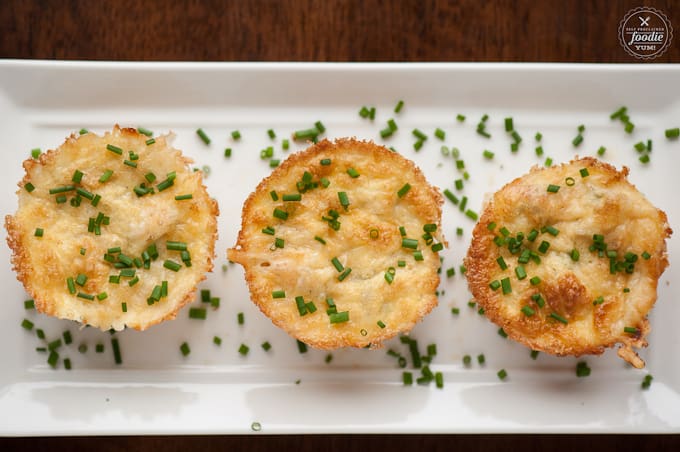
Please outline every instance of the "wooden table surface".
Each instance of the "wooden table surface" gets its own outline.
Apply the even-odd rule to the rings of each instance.
[[[167,1],[33,0],[1,0],[0,5],[0,58],[165,61],[292,61],[412,62],[419,61],[620,63],[647,64],[625,53],[617,38],[618,24],[628,10],[646,3],[666,13],[680,35],[680,3],[672,0],[643,1],[637,0],[462,1],[414,0],[397,1],[375,0],[276,0],[212,1],[184,0]],[[559,450],[638,451],[680,450],[680,439],[677,435],[587,436],[440,435],[436,436],[407,435],[401,436],[332,435],[328,436],[121,437],[111,438],[40,438],[0,439],[0,450],[155,451],[235,449],[253,451],[272,449],[297,451],[398,449],[504,451],[522,448],[527,451]],[[680,36],[676,36],[670,48],[653,63],[680,63]]]

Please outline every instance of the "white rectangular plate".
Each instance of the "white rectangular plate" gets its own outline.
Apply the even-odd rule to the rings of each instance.
[[[294,142],[289,152],[282,151],[281,140],[321,119],[328,138],[354,136],[387,144],[417,163],[433,184],[469,198],[468,207],[479,212],[484,196],[550,157],[557,163],[607,147],[603,160],[631,169],[630,180],[668,215],[672,227],[680,216],[679,193],[680,141],[665,139],[664,129],[680,126],[680,67],[512,64],[167,64],[0,61],[0,151],[5,162],[0,168],[2,216],[15,212],[17,183],[23,175],[21,164],[33,148],[53,149],[82,127],[100,133],[117,124],[176,133],[175,145],[195,160],[196,168],[210,167],[206,185],[220,206],[216,269],[201,287],[220,297],[222,305],[203,321],[189,319],[187,308],[176,319],[142,332],[118,332],[124,363],[114,364],[110,335],[24,310],[26,295],[10,267],[8,246],[0,247],[0,286],[5,293],[0,321],[0,435],[247,433],[257,421],[263,433],[382,432],[680,432],[680,360],[675,359],[680,336],[680,296],[676,284],[680,270],[677,236],[668,241],[671,264],[659,283],[659,300],[651,315],[650,347],[642,352],[648,368],[641,372],[623,364],[612,349],[600,357],[582,357],[593,370],[590,378],[575,377],[576,358],[530,357],[529,350],[498,335],[496,327],[467,305],[470,296],[459,270],[474,223],[446,200],[443,223],[450,246],[444,253],[443,269],[455,268],[455,277],[442,276],[440,304],[412,333],[422,348],[434,342],[439,350],[430,367],[444,374],[444,387],[401,385],[401,370],[385,350],[392,348],[409,355],[398,339],[389,342],[383,351],[345,350],[333,352],[330,364],[321,350],[299,354],[295,341],[276,328],[251,304],[240,267],[226,263],[226,249],[235,243],[243,200],[271,170],[259,151],[271,145],[279,159],[305,146]],[[49,368],[45,355],[34,350],[45,343],[19,325],[27,317],[54,339],[69,329],[75,341],[59,349],[61,358],[70,357],[74,369]],[[441,145],[458,148],[470,176],[461,192],[454,189],[454,181],[462,177],[452,157],[441,153]],[[608,115],[624,104],[636,128],[630,136]],[[523,139],[518,153],[510,153],[510,139],[502,123],[510,115]],[[650,138],[654,145],[650,164],[640,164],[634,143]],[[417,127],[430,137],[419,152],[414,151],[412,130]],[[384,141],[379,132],[394,117],[400,130]],[[489,140],[475,133],[476,124],[488,113]],[[376,120],[362,119],[357,113],[362,106],[376,107]],[[576,149],[571,144],[580,123],[586,126],[583,143]],[[536,157],[535,132],[542,132],[543,158]],[[194,133],[201,126],[213,140],[208,147]],[[648,372],[655,376],[650,390],[641,390],[640,383]],[[178,348],[186,340],[193,351],[184,358]],[[437,126],[447,132],[444,142],[433,136]],[[237,353],[241,343],[251,347],[246,358]],[[484,148],[496,152],[493,161],[482,158]],[[399,114],[392,112],[399,99],[406,103]],[[238,129],[244,138],[235,142],[229,134]],[[472,366],[463,366],[462,356],[472,355]],[[502,368],[509,374],[504,382],[495,375]],[[266,340],[273,345],[268,353],[259,346]],[[238,312],[245,314],[245,325],[237,325]],[[106,346],[103,353],[94,352],[97,342]],[[269,128],[277,133],[275,141],[266,136]],[[485,365],[477,364],[477,355],[485,354]],[[213,344],[215,334],[223,339],[221,346]],[[78,353],[80,343],[88,346],[87,353]],[[233,149],[230,159],[223,156],[226,147]],[[468,118],[457,122],[459,112]]]

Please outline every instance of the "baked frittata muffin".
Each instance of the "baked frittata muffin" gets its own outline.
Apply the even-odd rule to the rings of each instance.
[[[25,174],[18,191],[18,208],[15,215],[6,217],[7,241],[13,252],[12,263],[18,278],[33,298],[38,311],[55,317],[74,320],[104,330],[128,327],[143,330],[164,320],[174,318],[179,310],[193,298],[197,285],[212,268],[216,235],[217,203],[206,193],[201,173],[192,171],[188,166],[191,161],[169,145],[167,136],[151,139],[134,130],[116,127],[102,136],[92,133],[69,137],[58,149],[46,152],[37,160],[29,159],[24,162]]]
[[[650,330],[647,315],[657,299],[657,282],[667,265],[666,240],[672,233],[665,213],[653,206],[627,179],[628,169],[617,170],[612,166],[592,158],[583,158],[549,168],[534,168],[527,174],[507,184],[490,198],[473,232],[473,238],[465,260],[469,288],[488,318],[503,328],[509,337],[533,349],[557,355],[601,354],[607,348],[620,344],[618,355],[637,368],[644,368],[644,362],[633,349],[647,346],[646,336]]]
[[[262,181],[244,203],[241,228],[236,246],[228,251],[229,259],[243,266],[253,301],[275,324],[303,343],[322,349],[346,347],[380,347],[382,342],[398,334],[407,332],[437,304],[436,290],[439,282],[437,271],[440,265],[438,253],[445,245],[440,226],[442,197],[437,189],[429,185],[422,173],[413,163],[396,153],[374,143],[349,139],[339,139],[334,142],[325,140],[291,156]]]

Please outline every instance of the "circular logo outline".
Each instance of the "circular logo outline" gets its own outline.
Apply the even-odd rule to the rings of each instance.
[[[620,21],[618,29],[618,39],[620,44],[627,53],[632,56],[639,59],[649,60],[654,59],[662,55],[670,46],[673,36],[673,28],[671,23],[667,16],[661,11],[651,7],[637,7],[627,12],[623,19]],[[653,14],[664,24],[666,31],[665,40],[661,48],[652,54],[642,54],[636,53],[626,41],[625,36],[626,26],[629,20],[634,16],[641,13]]]

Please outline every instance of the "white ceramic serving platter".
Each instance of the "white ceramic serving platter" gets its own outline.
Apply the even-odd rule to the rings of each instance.
[[[671,264],[659,282],[659,300],[651,315],[650,347],[642,352],[648,368],[636,371],[619,359],[613,349],[598,357],[582,357],[593,370],[588,378],[575,377],[576,357],[558,358],[541,354],[533,361],[527,348],[500,337],[495,326],[467,304],[470,296],[459,270],[474,223],[448,201],[444,204],[443,226],[451,247],[443,253],[443,269],[455,267],[455,277],[442,277],[440,304],[412,333],[422,347],[435,342],[439,350],[430,367],[443,373],[445,386],[403,386],[397,361],[385,353],[391,348],[408,356],[408,349],[395,338],[382,350],[339,350],[326,362],[327,352],[312,350],[299,354],[296,342],[271,324],[250,302],[241,268],[226,262],[226,249],[235,243],[243,200],[271,170],[259,151],[272,144],[278,159],[306,146],[292,141],[290,152],[281,151],[281,140],[321,119],[328,138],[354,136],[387,144],[418,164],[433,184],[469,198],[468,207],[480,212],[484,196],[550,157],[557,163],[607,147],[603,159],[618,166],[630,166],[630,180],[658,206],[666,211],[672,227],[679,220],[680,142],[665,139],[664,129],[680,126],[680,66],[493,64],[162,64],[0,61],[0,187],[2,216],[15,212],[17,183],[24,175],[21,164],[33,148],[52,149],[83,127],[99,134],[117,124],[176,134],[175,145],[195,160],[196,168],[210,167],[206,185],[220,206],[216,267],[202,287],[221,299],[219,310],[209,310],[207,320],[191,320],[186,309],[176,319],[142,332],[118,332],[123,364],[114,364],[111,335],[24,310],[25,293],[13,274],[7,245],[0,246],[0,285],[4,294],[0,322],[0,435],[187,434],[254,433],[253,423],[260,423],[259,434],[345,432],[368,433],[626,432],[680,432],[679,290],[680,252],[677,236],[667,242]],[[68,329],[75,340],[58,351],[73,362],[73,370],[65,370],[61,359],[56,370],[47,365],[45,354],[34,351],[45,343],[19,325],[27,317],[54,340]],[[441,145],[458,148],[470,177],[459,191],[453,182],[461,177],[453,158],[441,153]],[[625,104],[636,129],[629,135],[608,115]],[[524,140],[514,154],[502,121],[510,115]],[[651,163],[640,164],[634,143],[652,138]],[[400,129],[385,141],[378,134],[393,117]],[[430,136],[418,153],[413,148],[415,127]],[[489,140],[474,132],[483,114],[488,114]],[[571,144],[580,123],[586,126],[583,143],[576,149]],[[361,106],[376,107],[375,121],[359,117]],[[535,132],[542,132],[543,157],[536,157]],[[213,141],[207,147],[194,132],[201,126]],[[650,389],[642,390],[640,385],[647,372],[655,376]],[[437,126],[447,132],[444,142],[433,136]],[[178,348],[185,341],[192,347],[185,358]],[[496,153],[490,162],[481,155],[486,148]],[[246,357],[237,352],[242,343],[251,347]],[[238,129],[244,138],[235,142],[229,134]],[[400,114],[392,112],[399,99],[405,102]],[[495,375],[502,368],[509,374],[504,382]],[[463,366],[462,356],[472,355],[472,365]],[[244,312],[245,325],[237,325],[237,313]],[[267,353],[259,345],[267,340],[273,347]],[[103,353],[94,352],[97,342],[106,346]],[[271,127],[278,136],[272,141],[266,133]],[[485,365],[476,363],[478,354],[485,354]],[[88,345],[87,353],[78,353],[80,343]],[[222,337],[221,347],[213,343],[214,335]],[[233,149],[230,159],[223,156],[226,147]]]

